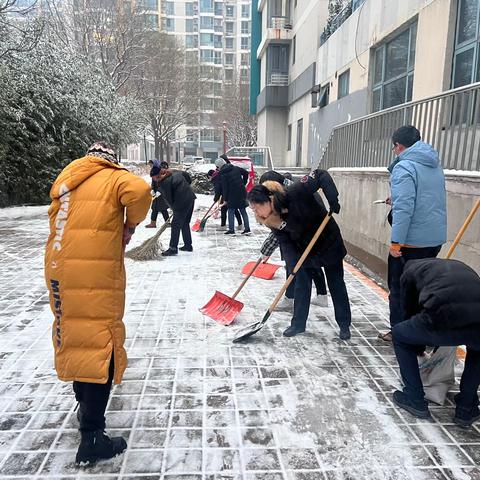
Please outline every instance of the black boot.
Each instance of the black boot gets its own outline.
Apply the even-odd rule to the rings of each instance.
[[[76,464],[92,464],[99,460],[112,458],[122,453],[127,448],[127,444],[124,438],[120,437],[110,438],[101,430],[90,432],[81,432],[81,442],[76,457]]]
[[[162,253],[161,255],[164,256],[170,256],[177,255],[178,253],[177,249],[171,248],[170,246],[170,248],[163,252]]]

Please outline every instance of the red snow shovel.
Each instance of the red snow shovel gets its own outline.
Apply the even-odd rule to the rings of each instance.
[[[246,277],[242,282],[232,297],[230,297],[218,291],[216,291],[214,295],[207,304],[200,309],[201,313],[225,325],[231,324],[244,307],[243,303],[236,300],[235,299],[254,272],[263,260],[261,256],[253,266],[253,267]]]
[[[323,231],[332,215],[331,210],[326,216],[300,258],[295,266],[293,271],[290,275],[265,314],[261,321],[249,325],[239,330],[234,337],[233,342],[236,343],[243,341],[261,330],[275,309],[280,300],[297,273],[300,269],[311,250]]]
[[[279,265],[267,263],[268,259],[266,261],[260,264],[257,269],[253,267],[258,264],[254,262],[249,262],[245,264],[242,270],[242,274],[247,275],[254,269],[253,276],[259,278],[267,280],[271,280],[274,278],[276,271],[282,266]]]
[[[192,224],[191,230],[195,232],[199,231],[201,228],[202,222],[204,226],[204,222],[208,216],[208,215],[212,209],[217,203],[218,202],[214,202],[209,208],[205,214],[202,219],[197,219],[193,225]],[[221,198],[219,200],[221,203]]]

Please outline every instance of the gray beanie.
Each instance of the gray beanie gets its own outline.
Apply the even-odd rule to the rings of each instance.
[[[220,169],[220,168],[226,164],[225,160],[221,158],[217,158],[215,161],[215,166]]]

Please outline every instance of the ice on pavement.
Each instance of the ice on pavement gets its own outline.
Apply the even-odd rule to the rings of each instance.
[[[480,433],[477,427],[468,433],[452,425],[452,392],[445,407],[432,406],[433,420],[418,420],[392,406],[391,392],[400,385],[393,349],[375,337],[388,321],[385,297],[352,267],[347,268],[346,277],[353,313],[352,341],[339,341],[332,308],[312,307],[306,333],[290,339],[281,336],[290,319],[289,312],[275,312],[264,329],[245,344],[231,344],[235,329],[261,319],[285,278],[281,268],[272,282],[252,278],[237,298],[246,305],[234,324],[226,328],[198,312],[217,290],[231,296],[242,280],[241,266],[257,258],[267,231],[252,221],[253,236],[224,236],[218,220],[209,220],[204,233],[194,233],[194,252],[149,262],[127,261],[127,302],[125,316],[129,365],[122,384],[114,387],[107,412],[107,433],[128,437],[128,450],[121,456],[82,470],[73,465],[79,437],[71,385],[57,380],[53,367],[53,355],[50,337],[52,319],[43,277],[43,250],[48,232],[47,207],[17,207],[0,210],[0,263],[1,267],[0,324],[0,478],[75,478],[154,478],[187,480],[242,479],[248,480],[395,479],[480,479]],[[136,246],[155,232],[139,226],[130,247]],[[201,215],[212,201],[212,196],[199,196],[195,216]],[[168,246],[169,229],[162,236],[163,246]]]

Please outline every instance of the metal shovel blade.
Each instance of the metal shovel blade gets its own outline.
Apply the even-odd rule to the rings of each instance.
[[[224,325],[228,325],[231,324],[244,307],[244,304],[218,291],[216,291],[214,295],[200,310],[201,313]]]
[[[245,327],[238,330],[233,339],[233,343],[238,343],[245,340],[250,337],[252,336],[262,329],[266,322],[262,320],[262,321],[251,324]]]
[[[255,270],[252,275],[255,277],[267,280],[271,280],[274,278],[276,271],[282,266],[268,263],[261,263]],[[245,264],[242,270],[242,274],[248,275],[256,265],[256,262],[249,262]]]

